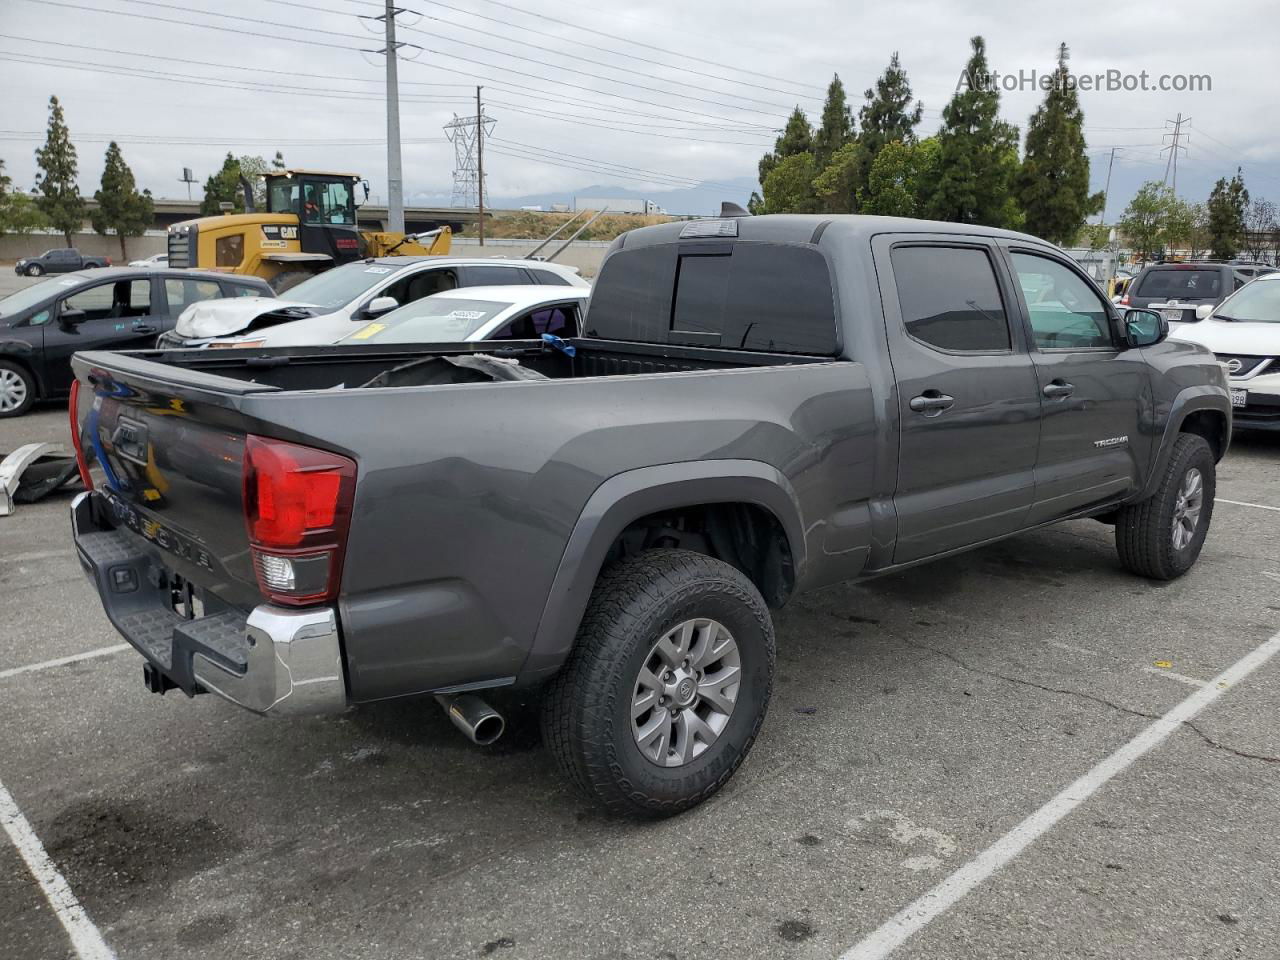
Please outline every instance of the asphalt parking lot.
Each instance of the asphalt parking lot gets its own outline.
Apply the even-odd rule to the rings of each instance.
[[[0,818],[11,828],[17,809],[93,930],[119,958],[268,958],[815,958],[884,956],[887,921],[928,892],[941,890],[950,909],[927,914],[895,958],[1276,958],[1280,936],[1280,656],[1238,682],[1204,685],[1280,632],[1280,437],[1238,437],[1221,469],[1212,529],[1198,567],[1173,585],[1140,581],[1119,569],[1109,528],[1090,521],[1067,524],[893,578],[809,594],[777,615],[778,676],[769,717],[751,758],[723,793],[688,815],[653,825],[608,820],[570,793],[551,767],[527,705],[513,703],[509,735],[487,751],[466,743],[432,702],[388,703],[325,720],[265,721],[214,698],[144,693],[139,656],[123,649],[79,569],[67,530],[67,496],[24,507],[0,522],[0,608],[5,629],[0,666],[0,747]],[[0,958],[102,956],[72,938],[16,845],[0,834]],[[1069,795],[1066,815],[1011,848],[1009,833],[1076,780],[1120,756],[1110,779]],[[64,408],[48,404],[24,419],[0,422],[0,451],[34,439],[66,440]],[[1161,725],[1164,713],[1193,696],[1217,696],[1191,722]],[[1135,758],[1129,745],[1155,728],[1168,736]]]

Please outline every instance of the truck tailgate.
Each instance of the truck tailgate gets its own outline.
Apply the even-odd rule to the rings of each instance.
[[[184,383],[169,382],[133,368],[137,362],[100,353],[77,356],[75,366],[79,385],[75,417],[86,456],[96,465],[98,491],[106,500],[113,521],[151,542],[161,552],[165,565],[187,581],[215,594],[222,601],[243,608],[261,602],[250,554],[243,509],[242,466],[246,431],[232,399],[206,389],[212,384],[190,382],[200,377],[184,371]],[[273,388],[225,380],[239,390]],[[160,365],[145,364],[163,374]]]

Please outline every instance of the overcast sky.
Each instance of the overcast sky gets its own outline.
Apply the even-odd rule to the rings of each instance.
[[[474,84],[485,85],[486,112],[498,120],[486,155],[489,193],[497,199],[604,183],[655,192],[755,175],[758,158],[797,101],[816,122],[826,82],[838,71],[856,107],[895,49],[926,109],[921,136],[934,132],[967,57],[969,36],[985,35],[992,69],[1005,73],[1052,69],[1058,42],[1069,43],[1075,73],[1208,73],[1212,92],[1085,92],[1081,96],[1097,189],[1105,178],[1110,146],[1118,146],[1108,213],[1112,217],[1144,179],[1164,177],[1166,121],[1180,112],[1193,118],[1178,169],[1178,193],[1203,200],[1215,179],[1242,164],[1251,192],[1280,200],[1280,100],[1275,93],[1278,39],[1274,2],[1235,2],[1228,8],[1154,1],[852,3],[829,0],[650,0],[645,5],[607,0],[403,0],[400,39],[423,48],[405,48],[401,72],[406,200],[435,203],[450,196],[454,159],[441,127],[455,114],[474,114]],[[140,183],[158,196],[186,196],[178,177],[187,165],[202,183],[228,150],[270,156],[279,147],[290,165],[360,171],[385,198],[385,121],[381,81],[380,41],[356,15],[380,13],[381,3],[357,0],[0,0],[0,89],[6,91],[0,153],[17,185],[30,187],[51,93],[61,98],[79,155],[82,192],[91,195],[97,185],[107,138],[117,138]],[[1028,90],[1002,94],[1002,114],[1022,129],[1043,92]]]

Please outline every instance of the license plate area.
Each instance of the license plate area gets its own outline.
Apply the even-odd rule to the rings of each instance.
[[[1230,394],[1231,406],[1234,408],[1243,408],[1247,406],[1248,398],[1248,391],[1244,389],[1230,388]]]
[[[186,620],[198,619],[205,616],[205,605],[202,589],[177,574],[167,573],[166,594],[169,608],[176,614]]]
[[[1183,319],[1183,310],[1179,309],[1165,309],[1161,311],[1165,319],[1172,322],[1181,322]]]

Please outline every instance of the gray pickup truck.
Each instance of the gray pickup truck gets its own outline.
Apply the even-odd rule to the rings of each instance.
[[[776,654],[770,610],[817,586],[900,571],[1062,519],[1090,517],[1115,526],[1120,563],[1140,576],[1172,580],[1194,564],[1211,522],[1217,465],[1230,442],[1231,412],[1224,371],[1204,348],[1168,339],[1166,320],[1145,310],[1122,314],[1059,249],[1028,236],[971,226],[871,217],[766,216],[669,223],[620,236],[603,262],[581,339],[491,343],[260,349],[77,354],[74,440],[92,488],[72,505],[75,545],[113,623],[144,658],[148,689],[215,693],[264,715],[322,712],[389,698],[434,694],[476,743],[501,733],[497,688],[542,686],[543,741],[571,781],[614,811],[659,817],[687,809],[720,789],[748,754],[769,702]]]

